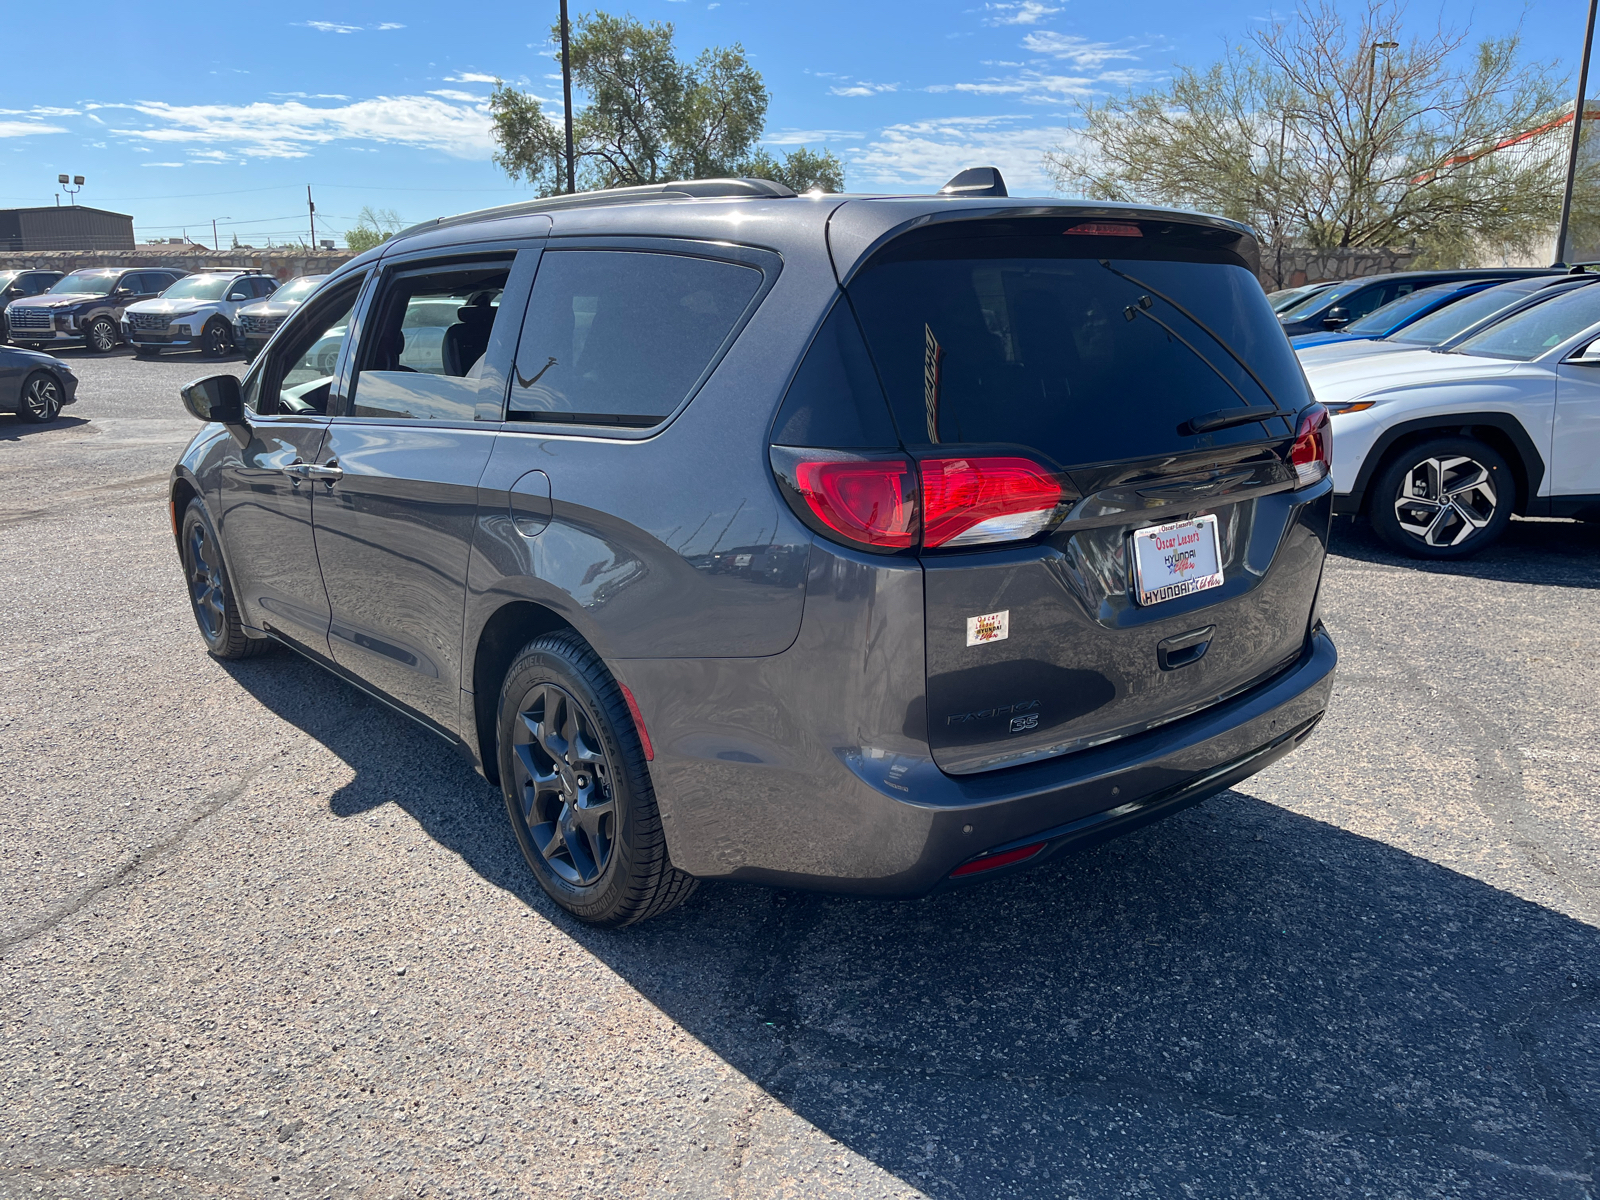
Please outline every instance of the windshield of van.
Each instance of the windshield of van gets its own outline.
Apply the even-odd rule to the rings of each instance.
[[[103,295],[109,294],[113,289],[120,274],[114,271],[102,271],[72,272],[65,276],[49,289],[50,294],[70,294]]]
[[[1484,319],[1522,300],[1529,294],[1527,288],[1496,286],[1466,297],[1439,310],[1390,335],[1387,340],[1425,346],[1439,345]]]
[[[1342,332],[1349,334],[1373,336],[1382,334],[1419,312],[1424,311],[1460,289],[1461,285],[1453,283],[1425,288],[1406,294],[1375,310],[1366,316],[1345,326]]]
[[[163,299],[217,300],[224,296],[235,281],[235,277],[227,275],[192,274],[179,280],[161,293]]]
[[[1457,349],[1459,353],[1528,361],[1538,357],[1600,322],[1600,287],[1590,286],[1560,295],[1511,316],[1463,342]]]
[[[941,244],[967,247],[973,255],[891,261],[870,267],[848,288],[905,443],[1012,443],[1036,448],[1063,466],[1104,462],[1284,436],[1288,425],[1277,417],[1197,435],[1178,432],[1188,420],[1220,410],[1255,406],[1271,412],[1274,399],[1291,414],[1308,402],[1302,374],[1257,280],[1244,266],[1215,262],[1066,257],[1058,240],[1007,238],[991,257],[978,242]]]

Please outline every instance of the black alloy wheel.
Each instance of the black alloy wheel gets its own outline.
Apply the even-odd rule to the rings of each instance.
[[[208,323],[204,328],[202,336],[202,352],[206,357],[219,358],[231,352],[233,348],[233,331],[226,321],[217,319]]]
[[[1462,558],[1482,551],[1500,538],[1509,523],[1515,496],[1515,483],[1504,457],[1487,444],[1467,436],[1432,438],[1395,455],[1374,480],[1369,513],[1375,531],[1393,547],[1413,557],[1437,560]]]
[[[244,631],[241,616],[233,595],[214,530],[201,502],[197,498],[186,508],[180,532],[180,554],[194,614],[202,637],[210,653],[217,658],[228,660],[247,658],[268,651],[274,644],[269,640],[249,637]]]
[[[500,694],[498,767],[509,816],[523,853],[544,891],[568,912],[590,924],[617,928],[666,911],[691,895],[698,882],[671,865],[639,737],[620,688],[595,652],[573,632],[545,635],[528,644],[511,665]]]
[[[46,423],[54,420],[59,416],[63,403],[63,395],[60,381],[49,372],[39,371],[28,377],[22,386],[18,414],[23,420],[32,423]]]
[[[85,336],[86,344],[91,351],[104,354],[114,351],[118,343],[118,337],[115,323],[111,318],[103,316],[94,319],[87,328]]]

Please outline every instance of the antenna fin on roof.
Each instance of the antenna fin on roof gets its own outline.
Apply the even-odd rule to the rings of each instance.
[[[967,197],[1006,197],[1009,193],[1000,171],[996,166],[966,168],[952,178],[937,194],[941,195]]]

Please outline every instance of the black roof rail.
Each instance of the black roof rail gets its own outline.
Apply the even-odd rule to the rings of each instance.
[[[405,229],[395,235],[395,241],[422,231],[479,221],[579,208],[678,198],[790,198],[796,195],[791,189],[771,181],[753,178],[719,178],[713,179],[670,182],[600,190],[548,197],[433,219]]]

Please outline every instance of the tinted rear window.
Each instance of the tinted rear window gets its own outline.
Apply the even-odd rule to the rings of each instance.
[[[519,344],[510,418],[638,426],[653,426],[674,412],[714,362],[763,281],[757,269],[723,261],[647,251],[555,250],[546,252],[540,263]]]
[[[1145,242],[1140,258],[1069,257],[1077,240],[1059,236],[1019,246],[1020,239],[941,246],[944,257],[882,262],[867,269],[849,290],[905,443],[1012,443],[1032,447],[1064,466],[1136,458],[1285,435],[1285,423],[1276,419],[1188,437],[1177,431],[1185,420],[1222,409],[1271,405],[1262,383],[1290,413],[1308,403],[1302,374],[1258,281],[1244,266],[1222,261],[1171,261],[1151,256],[1160,248]],[[1253,370],[1260,384],[1222,347],[1221,339]]]

